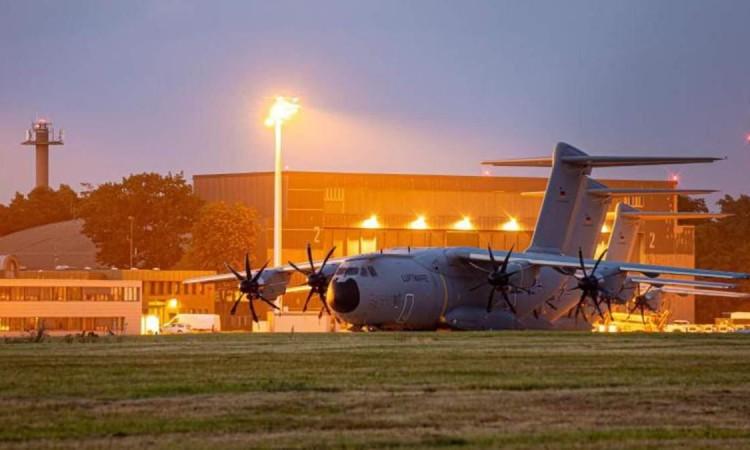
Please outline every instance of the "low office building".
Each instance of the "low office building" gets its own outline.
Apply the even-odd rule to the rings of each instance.
[[[100,335],[110,333],[132,335],[139,334],[141,329],[141,310],[142,290],[140,281],[122,280],[41,279],[17,278],[0,278],[0,334],[9,335],[19,334],[43,328],[50,334],[68,334],[93,331]]]

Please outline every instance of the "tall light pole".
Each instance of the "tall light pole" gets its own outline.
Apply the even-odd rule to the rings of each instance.
[[[270,127],[274,127],[275,135],[275,160],[274,183],[274,238],[273,265],[278,268],[282,263],[282,172],[281,133],[283,123],[296,114],[300,107],[297,98],[281,97],[276,97],[274,102],[265,121],[266,126]]]
[[[134,247],[133,237],[134,225],[134,216],[128,216],[128,217],[130,224],[129,248],[129,257],[130,267],[128,268],[132,269],[133,267],[133,263],[134,255],[133,251]]]

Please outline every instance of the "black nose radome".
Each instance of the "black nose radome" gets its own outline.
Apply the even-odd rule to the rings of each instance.
[[[347,313],[355,310],[360,302],[360,295],[357,283],[354,279],[350,278],[343,281],[334,281],[332,288],[332,296],[329,300],[330,305],[333,310],[339,313]]]

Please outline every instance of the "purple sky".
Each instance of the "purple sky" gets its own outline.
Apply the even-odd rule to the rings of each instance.
[[[32,118],[45,117],[66,130],[66,145],[52,152],[51,184],[68,183],[78,190],[81,182],[98,183],[142,171],[204,173],[272,170],[272,132],[262,126],[263,113],[274,94],[299,95],[303,110],[285,129],[285,162],[291,170],[309,170],[480,174],[480,160],[549,154],[557,141],[564,140],[594,154],[668,154],[729,156],[729,161],[707,166],[679,168],[683,186],[749,193],[750,146],[744,139],[750,131],[750,1],[485,1],[272,1],[30,1],[0,0],[0,202],[6,203],[15,191],[27,192],[33,185],[33,151],[19,145]],[[600,176],[666,178],[670,168],[599,171]],[[545,175],[545,171],[503,169],[494,174]]]

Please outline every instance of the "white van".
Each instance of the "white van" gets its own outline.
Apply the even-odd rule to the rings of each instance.
[[[177,314],[176,316],[161,327],[161,332],[165,334],[177,334],[199,332],[217,332],[221,331],[220,315],[212,314]]]

